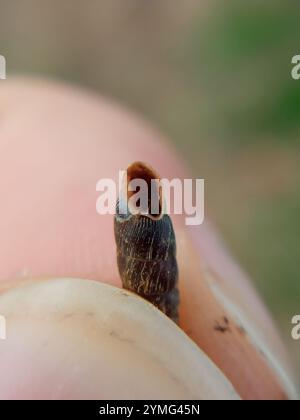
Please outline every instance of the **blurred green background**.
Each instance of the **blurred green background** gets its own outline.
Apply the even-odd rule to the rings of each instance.
[[[36,73],[64,79],[84,85],[122,101],[143,114],[173,140],[191,166],[194,176],[206,178],[206,202],[210,213],[234,254],[251,275],[278,322],[289,346],[300,376],[300,342],[291,341],[291,316],[300,313],[300,255],[299,248],[300,226],[298,219],[300,212],[300,83],[291,78],[291,57],[300,53],[300,6],[297,1],[225,0],[90,0],[86,3],[82,0],[63,1],[59,0],[0,0],[0,53],[6,57],[8,78],[12,72]]]

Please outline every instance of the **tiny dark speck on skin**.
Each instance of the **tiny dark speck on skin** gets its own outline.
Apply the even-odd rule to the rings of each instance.
[[[60,319],[65,320],[74,316],[74,313],[68,313],[66,314]]]
[[[132,343],[135,341],[131,339],[130,338],[122,337],[121,337],[119,333],[113,330],[111,330],[109,334],[110,336],[115,338],[121,341],[128,342],[128,343]]]
[[[225,325],[221,325],[220,323],[216,322],[216,324],[214,328],[215,331],[223,333],[230,332],[230,327],[229,329],[228,324],[225,323]]]
[[[81,314],[76,313],[74,312],[70,312],[72,313],[68,313],[64,315],[61,319],[63,321],[68,320],[66,319],[72,318],[76,316],[81,316]],[[85,316],[90,318],[94,316],[94,313],[92,312],[87,312],[83,314],[82,315]]]

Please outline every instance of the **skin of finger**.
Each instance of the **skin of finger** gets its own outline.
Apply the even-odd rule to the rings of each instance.
[[[284,388],[284,383],[279,380],[270,365],[266,363],[267,359],[260,346],[261,342],[254,342],[243,323],[236,319],[228,308],[218,300],[211,289],[201,262],[196,258],[195,251],[185,234],[181,230],[177,236],[181,252],[178,257],[181,274],[180,293],[183,304],[180,308],[180,318],[182,327],[188,330],[189,335],[210,357],[223,371],[238,391],[242,398],[246,400],[284,400],[289,398]],[[292,397],[294,399],[294,390],[292,385]]]
[[[141,123],[127,111],[95,96],[76,89],[41,81],[19,80],[1,84],[0,105],[2,116],[0,130],[2,152],[0,156],[1,169],[0,190],[1,196],[6,197],[1,209],[0,230],[2,234],[0,240],[0,253],[3,257],[0,272],[0,280],[44,276],[73,276],[104,281],[117,286],[121,285],[116,266],[112,216],[99,216],[96,211],[96,201],[99,194],[96,190],[96,182],[102,178],[118,179],[118,171],[127,167],[132,161],[139,160],[145,161],[156,168],[166,178],[183,178],[186,172],[176,154],[159,134],[145,123]],[[244,277],[238,279],[240,294],[246,302],[249,292],[254,303],[251,308],[252,312],[259,315],[261,324],[266,325],[266,329],[274,331],[268,314]],[[205,224],[192,235],[202,235],[201,243],[194,242],[212,266],[215,260],[211,257],[214,252],[213,246],[203,252],[205,240],[210,244],[211,229]],[[183,230],[183,219],[175,216],[174,221],[176,230]],[[188,333],[191,328],[189,316],[182,326]],[[193,293],[198,294],[200,289],[193,284],[189,284]],[[271,333],[277,348],[281,348],[275,333]],[[201,329],[193,333],[196,341]],[[224,281],[234,278],[223,274]],[[182,308],[189,303],[183,299]],[[217,264],[219,273],[223,267]]]
[[[203,268],[203,276],[210,285],[219,295],[223,296],[238,307],[238,308],[260,334],[269,349],[273,349],[274,353],[288,374],[292,377],[292,369],[287,354],[277,330],[269,314],[267,309],[244,270],[239,266],[223,243],[223,240],[217,232],[211,222],[207,222],[198,229],[188,229],[189,236],[195,246],[194,248],[202,262]]]
[[[63,278],[51,278],[23,283],[0,294],[0,312],[5,313],[7,321],[7,339],[0,343],[0,368],[1,372],[0,389],[0,398],[34,398],[37,394],[40,398],[53,399],[59,398],[68,399],[133,399],[239,399],[229,382],[203,352],[170,320],[148,302],[131,293],[106,284],[85,279]]]

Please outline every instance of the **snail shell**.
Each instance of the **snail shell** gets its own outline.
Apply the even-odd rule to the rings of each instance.
[[[129,204],[125,206],[125,212],[120,212],[121,196],[117,203],[114,227],[117,250],[117,263],[124,288],[136,293],[153,304],[174,321],[178,322],[179,293],[177,288],[178,276],[178,268],[176,258],[176,240],[171,218],[163,212],[161,189],[158,189],[160,208],[159,215],[131,212]],[[137,178],[145,180],[150,188],[151,180],[159,180],[158,176],[153,169],[141,162],[134,162],[127,170],[127,186],[130,181]],[[127,187],[126,192],[127,199],[131,196]],[[151,200],[149,200],[149,210],[151,207]]]

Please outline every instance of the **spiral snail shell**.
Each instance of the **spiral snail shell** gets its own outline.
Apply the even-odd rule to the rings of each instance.
[[[136,162],[128,167],[126,183],[124,183],[125,193],[117,200],[114,228],[117,251],[117,259],[118,267],[124,288],[136,293],[153,304],[174,321],[178,322],[179,293],[177,288],[178,276],[178,268],[176,258],[176,242],[174,230],[170,216],[163,213],[163,202],[161,189],[159,185],[159,178],[155,171],[147,165],[141,162]],[[159,204],[158,214],[154,214],[151,210],[151,202],[153,195],[148,194],[148,211],[133,212],[132,205],[128,204],[128,200],[132,195],[130,188],[130,182],[137,179],[143,179],[149,186],[156,186],[155,194]],[[119,211],[122,207],[126,211]]]

